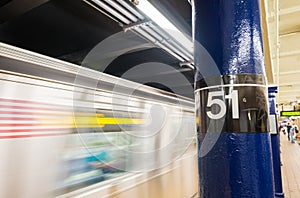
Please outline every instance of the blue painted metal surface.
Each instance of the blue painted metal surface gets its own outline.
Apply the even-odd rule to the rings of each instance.
[[[271,134],[272,153],[273,159],[274,180],[275,186],[275,197],[284,197],[284,194],[282,186],[281,164],[280,155],[280,133],[278,130],[278,126],[276,125],[277,133],[275,134]],[[276,104],[276,99],[277,87],[275,86],[268,88],[269,103],[270,115],[274,115],[277,123]]]
[[[201,0],[196,0],[194,3],[194,37],[210,54],[215,62],[221,74],[265,74],[262,42],[260,22],[260,14],[258,2],[257,0],[235,0],[229,1],[213,0],[209,1]],[[204,76],[205,77],[219,75],[211,72],[210,66],[201,64],[196,67],[203,74],[209,74]],[[199,62],[199,56],[196,55],[194,60]]]
[[[260,20],[259,2],[256,0],[233,0],[229,1],[215,0],[195,0],[193,5],[195,53],[195,64],[196,68],[195,81],[228,74],[254,74],[265,75]],[[201,198],[227,198],[231,197],[242,198],[248,197],[251,198],[258,197],[269,198],[274,197],[273,164],[272,166],[270,136],[267,132],[261,133],[250,132],[236,133],[228,131],[226,132],[221,132],[217,141],[210,151],[204,156],[199,157],[199,190]],[[213,65],[203,64],[208,62],[201,54],[200,44],[204,47],[211,56],[215,63],[217,69],[213,69]],[[198,130],[198,145],[200,150],[207,133]],[[205,112],[205,106],[198,105],[198,111]],[[243,120],[240,120],[240,125],[243,125]],[[197,129],[201,129],[200,125]]]
[[[270,86],[269,88],[268,86],[268,91],[269,107],[269,111],[270,115],[276,115],[276,93],[278,92],[277,87],[278,86]]]

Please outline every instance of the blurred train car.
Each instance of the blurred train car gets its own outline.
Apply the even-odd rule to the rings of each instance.
[[[0,43],[0,157],[1,161],[0,170],[0,197],[78,197],[195,197],[197,193],[197,162],[195,136],[194,104],[191,100],[152,88],[114,77],[69,63]]]

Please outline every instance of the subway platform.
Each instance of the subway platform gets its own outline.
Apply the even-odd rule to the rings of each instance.
[[[285,196],[285,198],[299,198],[300,196],[300,149],[299,140],[295,143],[293,144],[287,140],[287,134],[285,135],[281,133],[280,135],[281,153],[282,169],[283,184],[283,188]]]

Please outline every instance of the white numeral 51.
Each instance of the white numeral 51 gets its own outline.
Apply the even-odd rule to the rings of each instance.
[[[222,91],[215,91],[213,92],[209,92],[208,95],[207,107],[212,107],[214,104],[219,106],[220,107],[220,111],[218,113],[214,114],[210,111],[207,111],[207,116],[212,119],[219,119],[223,117],[226,113],[227,108],[224,100],[214,98],[220,96],[224,96],[224,92]],[[238,119],[239,117],[239,111],[238,90],[233,90],[230,94],[226,95],[225,94],[225,99],[231,99],[232,105],[232,118],[234,119]]]

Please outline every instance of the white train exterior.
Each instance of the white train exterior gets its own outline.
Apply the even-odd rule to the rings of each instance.
[[[59,60],[0,43],[0,157],[1,161],[0,170],[0,197],[20,197],[24,198],[41,197],[188,197],[197,197],[197,159],[195,137],[195,127],[194,102],[186,98],[176,96],[169,93],[121,79]]]

